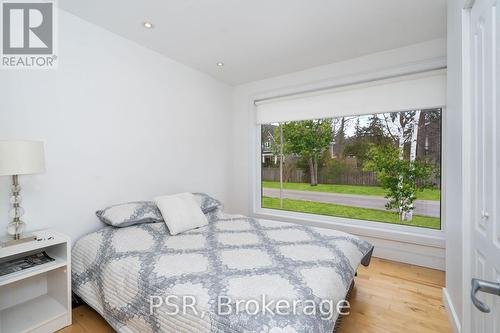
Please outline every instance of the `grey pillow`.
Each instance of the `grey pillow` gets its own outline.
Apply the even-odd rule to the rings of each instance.
[[[222,208],[222,203],[218,200],[204,193],[192,193],[198,202],[203,213],[206,214],[215,210],[219,208]]]
[[[153,201],[138,201],[136,202],[131,202],[114,205],[98,211],[96,213],[97,216],[102,222],[115,227],[124,227],[144,223],[164,222],[161,213]],[[213,212],[222,207],[222,203],[216,199],[204,193],[192,193],[199,204],[201,209],[204,214],[208,214]]]
[[[97,217],[103,222],[112,226],[119,227],[125,227],[142,223],[163,222],[163,217],[154,202],[148,201],[138,201],[136,202],[132,202],[119,204],[108,207],[102,210],[98,210],[96,213]]]

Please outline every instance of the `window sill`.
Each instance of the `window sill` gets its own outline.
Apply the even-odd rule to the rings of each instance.
[[[437,230],[418,227],[407,226],[376,222],[325,216],[321,216],[310,214],[284,211],[264,208],[256,208],[253,215],[258,218],[279,220],[280,221],[300,224],[304,225],[334,229],[350,233],[355,235],[394,241],[442,249],[445,249],[445,236],[443,230]]]

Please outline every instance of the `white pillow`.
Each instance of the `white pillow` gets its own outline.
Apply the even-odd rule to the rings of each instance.
[[[206,217],[203,213],[198,202],[191,193],[180,193],[182,194],[169,195],[157,197],[154,200],[163,217],[164,220],[169,230],[171,235],[173,235],[207,225],[208,221]]]

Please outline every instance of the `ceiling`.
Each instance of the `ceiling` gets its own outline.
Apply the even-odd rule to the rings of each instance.
[[[138,0],[59,0],[60,7],[86,20],[98,25],[225,82],[234,85],[266,78],[352,58],[367,54],[417,43],[446,36],[446,0]],[[154,29],[146,29],[141,25],[145,20],[154,23]],[[223,62],[226,66],[218,67],[216,62]]]

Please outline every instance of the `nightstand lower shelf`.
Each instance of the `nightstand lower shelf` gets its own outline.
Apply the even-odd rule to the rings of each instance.
[[[0,312],[0,332],[31,332],[41,327],[45,324],[56,320],[60,317],[65,317],[62,319],[66,320],[67,307],[58,302],[56,299],[47,294],[46,294],[6,309]]]

